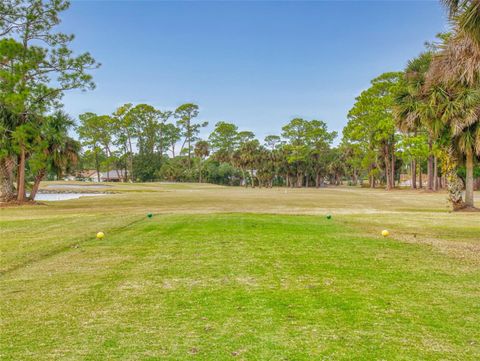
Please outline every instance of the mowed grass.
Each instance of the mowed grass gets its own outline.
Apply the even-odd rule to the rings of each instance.
[[[480,263],[478,257],[480,242],[480,216],[472,214],[451,214],[446,211],[442,195],[402,191],[392,193],[346,188],[314,190],[249,190],[201,185],[184,186],[154,184],[141,186],[119,185],[112,188],[120,194],[26,207],[0,209],[0,247],[2,254],[0,286],[1,299],[0,360],[218,360],[478,360],[480,356]],[[393,237],[383,238],[377,234],[387,223]],[[98,229],[106,232],[104,240],[94,239]],[[333,220],[324,218],[326,212],[333,213]],[[156,213],[152,219],[146,217],[147,211]]]

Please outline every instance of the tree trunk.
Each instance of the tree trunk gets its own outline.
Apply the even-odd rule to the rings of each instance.
[[[297,187],[300,188],[303,186],[303,174],[301,173],[297,173]]]
[[[191,143],[190,126],[190,120],[188,123],[188,158],[189,170],[191,167]]]
[[[429,134],[428,144],[429,152],[427,169],[428,183],[428,190],[433,190],[433,162],[432,147],[433,149],[432,143],[432,139],[430,135]]]
[[[133,174],[133,150],[130,135],[128,136],[129,152],[129,168],[128,170],[130,174],[130,181],[132,182],[134,181]],[[127,173],[125,173],[125,177],[127,177]]]
[[[11,201],[15,199],[15,190],[13,182],[14,178],[13,175],[13,171],[15,164],[13,157],[6,157],[1,159],[0,160],[0,201],[6,202]]]
[[[412,160],[411,163],[411,187],[412,189],[416,189],[417,187],[417,182],[416,177],[417,179],[416,172],[416,166],[417,168],[416,160]]]
[[[316,188],[319,188],[320,186],[320,173],[316,173],[315,184]]]
[[[422,189],[423,189],[423,185],[422,170],[421,164],[419,164],[419,188]]]
[[[474,170],[473,161],[473,151],[469,151],[466,155],[466,173],[465,196],[465,205],[469,207],[474,207],[474,195],[473,168]]]
[[[386,186],[386,190],[391,190],[391,170],[390,157],[388,147],[388,145],[385,145],[384,148],[384,156],[385,166]]]
[[[98,155],[99,154],[95,153],[95,163],[97,174],[97,180],[98,182],[102,181],[100,179],[100,168],[99,164]]]
[[[391,163],[391,188],[394,189],[395,187],[395,156],[393,147],[392,145]]]
[[[18,166],[18,171],[17,175],[18,179],[18,186],[17,199],[19,202],[23,202],[26,200],[25,185],[25,166],[26,161],[25,148],[22,144],[21,149],[20,156],[20,160]]]
[[[436,156],[434,156],[433,165],[433,187],[434,191],[437,191],[438,189],[438,160]]]
[[[43,169],[39,171],[35,177],[33,186],[30,194],[29,199],[33,201],[35,198],[39,188],[40,184],[40,183],[43,179],[46,173],[46,171],[47,170]]]

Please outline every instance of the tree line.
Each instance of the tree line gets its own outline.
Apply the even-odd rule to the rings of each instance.
[[[82,167],[90,166],[96,169],[98,175],[101,170],[114,170],[118,172],[117,177],[127,181],[152,181],[156,180],[209,182],[223,184],[268,187],[275,185],[282,185],[299,187],[313,185],[320,187],[328,177],[338,183],[341,175],[333,165],[340,155],[336,149],[330,146],[338,133],[328,131],[325,121],[295,118],[283,127],[281,135],[270,135],[261,141],[251,131],[239,130],[235,124],[223,121],[216,123],[213,130],[206,139],[199,139],[200,130],[207,126],[207,122],[198,121],[199,108],[196,104],[186,103],[171,111],[160,110],[150,105],[142,104],[137,105],[127,104],[120,107],[110,115],[99,115],[88,113],[80,115],[79,136],[85,148]]]
[[[448,2],[454,26],[451,33],[439,34],[437,43],[427,43],[425,51],[409,61],[404,71],[385,73],[372,80],[371,86],[360,94],[348,115],[348,122],[343,131],[341,147],[349,156],[347,162],[356,172],[361,171],[368,179],[371,187],[375,187],[378,181],[385,183],[386,189],[392,189],[401,171],[410,173],[412,188],[423,188],[422,174],[427,173],[426,188],[432,192],[447,186],[450,201],[455,209],[473,208],[474,204],[474,179],[480,177],[479,161],[480,157],[480,27],[470,27],[470,16],[480,17],[479,11],[472,8],[473,2]]]
[[[76,122],[62,110],[62,96],[66,91],[74,89],[88,90],[95,88],[90,71],[100,66],[88,52],[76,55],[71,49],[72,35],[56,32],[61,12],[69,8],[68,0],[2,0],[0,8],[0,200],[22,202],[34,199],[41,181],[47,177],[59,178],[78,169],[96,169],[98,178],[100,171],[112,171],[125,181],[151,181],[158,180],[207,182],[231,185],[309,187],[346,182],[352,185],[381,186],[389,190],[399,185],[401,174],[409,173],[412,188],[426,188],[433,191],[446,187],[454,209],[474,207],[474,179],[480,175],[478,164],[480,152],[480,8],[475,0],[444,0],[452,24],[451,33],[439,34],[437,42],[427,43],[424,52],[410,60],[403,71],[384,73],[372,80],[369,88],[360,93],[348,115],[339,145],[333,146],[337,133],[329,131],[324,121],[295,118],[283,126],[281,133],[257,140],[253,132],[239,129],[235,124],[223,121],[216,123],[212,132],[204,139],[200,139],[208,122],[199,121],[199,106],[190,102],[171,110],[161,110],[147,104],[125,104],[107,115],[83,113]]]

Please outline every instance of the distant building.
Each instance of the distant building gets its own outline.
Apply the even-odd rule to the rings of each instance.
[[[109,181],[112,182],[121,182],[125,180],[126,176],[126,172],[123,170],[110,170],[112,171],[105,172],[101,172],[100,175],[100,181],[103,182]],[[95,175],[96,177],[96,172]]]
[[[76,180],[89,181],[93,181],[92,178],[92,176],[97,174],[96,170],[84,170],[77,172],[75,175]],[[95,181],[97,181],[97,178],[95,178]]]

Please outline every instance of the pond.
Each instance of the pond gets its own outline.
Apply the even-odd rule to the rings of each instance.
[[[103,193],[38,193],[35,198],[35,201],[59,201],[75,199],[86,196],[105,196],[105,194]]]

